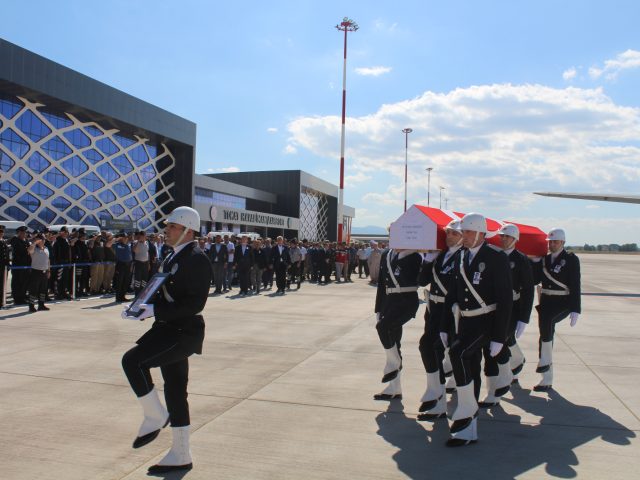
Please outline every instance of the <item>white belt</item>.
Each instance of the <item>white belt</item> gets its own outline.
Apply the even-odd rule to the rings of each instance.
[[[513,292],[513,300],[515,301],[520,299],[521,295],[519,292]]]
[[[429,294],[429,300],[437,304],[438,303],[443,303],[445,302],[445,298],[446,297],[437,295],[431,294]]]
[[[460,310],[461,316],[466,317],[473,317],[483,315],[491,312],[496,310],[497,306],[496,304],[490,305],[473,310]]]
[[[565,296],[570,295],[570,292],[566,290],[543,289],[542,289],[540,290],[541,294],[555,296]]]
[[[418,288],[417,286],[412,286],[414,287],[388,287],[386,288],[386,292],[387,294],[394,293],[402,293],[413,292],[417,292]]]

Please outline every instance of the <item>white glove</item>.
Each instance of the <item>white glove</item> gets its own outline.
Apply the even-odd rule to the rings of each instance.
[[[147,318],[155,316],[154,315],[154,305],[152,304],[142,304],[141,303],[140,308],[144,309],[142,313],[137,317],[139,320],[143,320]]]
[[[579,313],[575,312],[571,312],[570,315],[570,326],[573,327],[576,325],[579,317]]]
[[[381,312],[377,312],[376,315],[376,321],[379,322],[381,321]]]
[[[503,347],[503,343],[500,343],[492,341],[490,343],[490,355],[491,357],[495,357],[499,354]]]
[[[132,316],[127,315],[127,310],[129,307],[130,306],[125,306],[122,311],[121,314],[121,318],[125,320],[137,320],[137,318]]]
[[[440,337],[443,344],[446,349],[448,346],[448,333],[444,332],[440,332]]]
[[[516,339],[519,339],[524,332],[527,326],[526,322],[518,321],[517,322],[515,334]]]
[[[424,254],[424,262],[431,262],[437,257],[438,253],[439,252],[428,252]]]

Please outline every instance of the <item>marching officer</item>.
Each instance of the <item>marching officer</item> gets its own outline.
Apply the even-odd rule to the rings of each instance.
[[[189,448],[189,429],[190,421],[187,391],[189,366],[187,358],[193,354],[201,354],[206,324],[201,313],[207,301],[212,272],[211,265],[207,257],[194,240],[200,227],[200,217],[196,210],[189,207],[178,207],[167,217],[165,230],[167,242],[175,249],[163,262],[160,271],[170,274],[168,278],[149,304],[143,304],[144,311],[137,317],[128,317],[123,310],[123,318],[143,320],[150,317],[156,317],[152,327],[137,342],[136,346],[124,354],[122,361],[123,369],[143,409],[144,419],[132,448],[139,448],[154,440],[165,426],[171,422],[173,442],[169,453],[155,465],[149,468],[149,474],[192,469],[192,460]],[[167,409],[162,404],[154,387],[149,368],[160,367],[164,382],[164,393]]]
[[[443,315],[444,301],[449,289],[462,244],[462,235],[460,225],[460,220],[452,220],[445,228],[447,250],[441,251],[432,262],[425,262],[422,267],[419,282],[421,286],[430,285],[427,306],[424,317],[425,323],[425,328],[419,344],[420,352],[427,376],[427,388],[421,400],[419,411],[418,420],[430,420],[446,417],[445,374],[450,373],[444,371],[443,366],[445,351],[439,336],[441,319]],[[453,331],[448,334],[453,338]]]
[[[491,357],[498,356],[506,341],[506,331],[512,307],[512,289],[508,259],[503,250],[484,242],[487,230],[485,217],[477,213],[468,213],[461,221],[464,250],[460,252],[451,286],[445,298],[443,322],[440,327],[440,336],[445,347],[449,345],[449,331],[455,330],[455,339],[451,344],[449,353],[457,386],[457,406],[452,417],[453,422],[450,426],[450,437],[446,446],[461,446],[477,441],[477,401],[480,391],[482,348],[488,346]]]
[[[383,373],[382,383],[389,383],[381,393],[373,395],[375,400],[389,400],[402,398],[400,376],[400,371],[402,367],[402,359],[400,350],[403,325],[415,317],[419,305],[418,296],[418,279],[422,262],[422,256],[413,250],[398,250],[388,249],[382,255],[380,263],[380,272],[375,305],[375,311],[377,320],[376,329],[386,354],[386,362]]]
[[[495,358],[499,374],[491,376],[487,373],[487,396],[478,406],[485,408],[496,406],[500,401],[501,395],[505,394],[510,381],[517,382],[517,376],[522,369],[525,361],[522,351],[516,341],[523,333],[529,321],[533,303],[534,289],[531,265],[527,256],[515,248],[520,236],[518,226],[511,224],[504,224],[499,232],[502,248],[508,257],[511,274],[513,293],[513,303],[511,315],[507,330],[507,343]],[[485,359],[485,368],[492,363],[492,359]],[[496,373],[494,367],[492,373]]]
[[[534,387],[534,391],[545,392],[552,388],[553,378],[552,349],[556,324],[569,316],[571,328],[576,325],[581,311],[581,286],[580,263],[578,257],[573,253],[567,252],[564,248],[566,238],[564,230],[559,228],[553,228],[548,234],[547,239],[550,252],[541,261],[534,263],[534,280],[536,284],[541,284],[539,305],[535,307],[538,312],[540,339],[539,337],[539,361],[536,372],[542,374],[542,381]]]

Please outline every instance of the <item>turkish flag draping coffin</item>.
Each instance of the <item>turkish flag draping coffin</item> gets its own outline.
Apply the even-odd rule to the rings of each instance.
[[[425,251],[446,249],[446,235],[444,229],[449,222],[454,219],[462,219],[464,213],[443,210],[419,205],[413,205],[390,226],[390,235],[389,244],[392,249],[409,249]],[[530,256],[544,256],[547,252],[546,234],[537,227],[509,221],[503,222],[487,218],[487,226],[488,230],[487,241],[501,247],[500,238],[497,233],[503,224],[511,223],[519,227],[520,233],[520,240],[517,245],[517,249]]]

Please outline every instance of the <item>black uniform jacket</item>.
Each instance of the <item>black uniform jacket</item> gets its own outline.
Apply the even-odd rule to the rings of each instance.
[[[280,250],[278,245],[274,245],[271,251],[271,255],[270,264],[272,264],[274,269],[277,270],[286,269],[290,263],[289,249],[285,246],[283,246],[281,255],[279,250]]]
[[[548,311],[549,313],[561,310],[568,310],[571,312],[581,313],[581,282],[580,265],[578,257],[573,253],[562,250],[558,255],[553,263],[551,260],[551,254],[546,255],[541,261],[534,264],[534,280],[536,284],[540,283],[543,289],[554,290],[562,290],[562,288],[548,278],[543,272],[543,263],[546,268],[547,272],[554,278],[565,285],[569,288],[569,295],[561,296],[541,295],[538,310],[542,313]]]
[[[448,250],[440,252],[436,258],[431,262],[426,262],[422,264],[419,279],[419,285],[422,286],[430,285],[430,294],[441,297],[445,297],[449,289],[454,276],[457,260],[459,263],[459,257],[461,249],[459,249],[450,256],[445,263],[444,259]],[[442,317],[442,310],[444,307],[444,303],[439,303],[429,300],[429,308],[425,309],[425,313],[424,318],[426,322],[430,322],[430,327],[439,331],[439,323]],[[446,291],[442,290],[434,278],[434,268],[436,274]]]
[[[222,243],[216,244],[214,242],[209,250],[209,257],[212,264],[217,263],[226,264],[228,261],[228,251],[227,246]],[[219,251],[216,250],[219,248]]]
[[[418,253],[412,253],[402,258],[395,251],[388,249],[382,253],[379,278],[376,297],[375,308],[375,313],[381,313],[383,317],[393,317],[399,320],[407,321],[415,316],[419,305],[417,290],[403,293],[387,293],[387,288],[397,288],[391,276],[393,275],[400,287],[417,287],[422,261],[422,256]],[[387,255],[392,255],[390,264],[391,270],[387,268]]]
[[[456,263],[454,278],[445,300],[445,304],[441,326],[441,332],[447,332],[454,331],[454,319],[452,311],[453,304],[457,303],[461,310],[475,310],[481,307],[463,279],[461,269],[462,258],[464,258],[464,267],[468,280],[487,306],[496,304],[496,310],[486,314],[470,317],[462,317],[459,322],[459,328],[458,335],[476,335],[483,334],[493,341],[502,343],[506,341],[508,323],[511,315],[513,299],[512,284],[508,259],[507,255],[497,247],[484,243],[477,252],[470,265],[468,261],[469,251],[465,249],[461,251]]]
[[[162,287],[153,299],[155,319],[151,329],[136,342],[141,346],[150,345],[157,348],[164,346],[170,347],[178,341],[178,346],[190,354],[194,353],[201,354],[205,327],[204,320],[200,312],[204,309],[208,296],[212,273],[211,265],[207,256],[193,241],[163,264],[163,273],[172,273],[164,285],[170,299],[164,294]]]
[[[240,243],[235,249],[234,262],[238,270],[244,271],[248,271],[252,267],[254,263],[254,259],[253,250],[249,244],[244,246],[245,250],[243,255],[242,249],[243,247]]]
[[[534,297],[534,283],[531,263],[526,255],[515,249],[508,255],[510,264],[513,289],[514,293],[520,294],[520,298],[514,301],[513,305],[511,322],[514,323],[518,321],[529,323]]]

